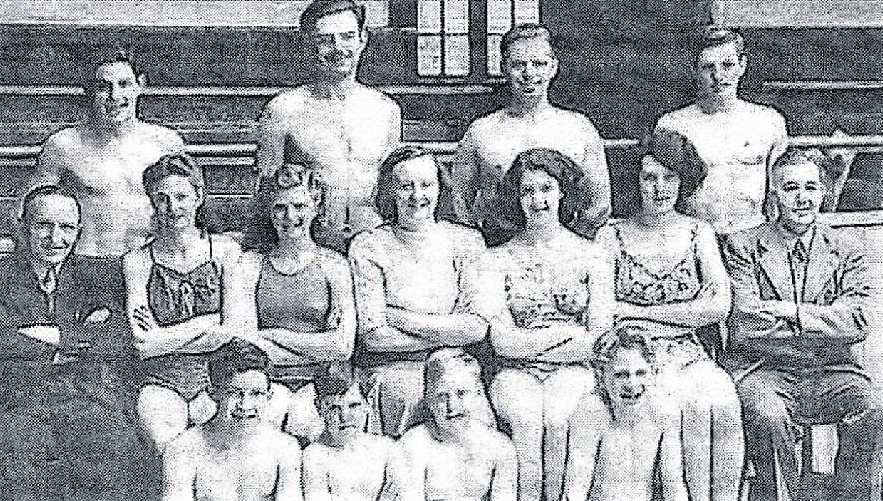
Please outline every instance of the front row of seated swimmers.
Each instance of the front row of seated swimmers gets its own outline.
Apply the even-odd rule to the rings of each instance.
[[[103,286],[78,279],[74,247],[80,231],[80,210],[76,198],[53,186],[38,187],[24,198],[18,254],[3,261],[2,312],[7,425],[14,431],[4,443],[3,479],[14,499],[130,499],[139,457],[120,372],[132,371],[131,346],[145,361],[146,380],[137,397],[138,420],[165,462],[168,496],[184,488],[190,498],[248,499],[251,486],[285,500],[280,479],[292,472],[278,466],[272,479],[255,472],[200,474],[200,465],[233,467],[230,451],[268,438],[238,427],[257,407],[245,403],[267,399],[264,420],[306,442],[336,446],[311,401],[323,402],[317,377],[347,377],[351,349],[364,396],[369,418],[366,428],[400,440],[404,466],[390,458],[389,479],[410,499],[505,499],[514,480],[519,499],[639,499],[648,497],[647,477],[662,474],[664,496],[718,500],[737,499],[743,466],[743,420],[756,476],[749,493],[753,499],[775,499],[777,485],[796,496],[800,484],[794,448],[799,423],[840,423],[840,499],[879,499],[880,421],[877,400],[851,349],[867,335],[871,281],[861,248],[815,221],[826,187],[821,161],[812,153],[790,150],[775,163],[770,181],[779,219],[729,237],[722,259],[709,226],[677,213],[678,203],[700,184],[703,170],[690,143],[674,133],[658,133],[636,172],[642,203],[641,213],[603,229],[596,243],[571,233],[566,224],[581,170],[568,157],[553,150],[531,149],[519,155],[503,179],[500,208],[518,227],[509,242],[485,252],[478,232],[436,219],[441,170],[432,155],[414,146],[397,149],[380,167],[376,205],[386,224],[356,236],[350,247],[349,261],[312,243],[309,228],[321,209],[321,182],[308,170],[289,166],[279,172],[265,212],[277,233],[260,254],[241,254],[233,241],[198,229],[205,184],[200,168],[184,154],[168,155],[144,171],[143,182],[154,209],[155,240],[125,257],[126,307]],[[473,368],[471,390],[428,383],[439,348],[470,348],[487,337],[500,366],[486,390]],[[209,362],[231,345],[246,341],[270,357],[260,390],[213,388]],[[725,319],[732,299],[731,338],[722,359],[732,379],[711,361],[696,338],[696,329]],[[649,352],[656,361],[654,390],[669,407],[651,428],[639,407]],[[457,424],[456,397],[474,401],[466,412],[478,427],[496,423],[511,436],[511,450],[500,434],[478,432],[479,448]],[[506,456],[482,457],[483,452],[514,450],[518,479],[512,480]],[[641,332],[640,357],[617,345]],[[451,457],[469,464],[468,475],[450,475]],[[416,465],[424,464],[424,486],[409,487]],[[599,379],[587,361],[610,354]],[[289,457],[270,447],[259,456],[271,463]],[[650,456],[654,464],[622,473],[622,461],[640,464]],[[348,456],[312,447],[320,459]],[[170,473],[197,471],[188,481]],[[338,482],[326,462],[324,478]],[[363,468],[363,461],[333,471]],[[188,468],[171,467],[176,457]],[[238,383],[255,383],[253,373]],[[440,452],[425,454],[429,443]]]

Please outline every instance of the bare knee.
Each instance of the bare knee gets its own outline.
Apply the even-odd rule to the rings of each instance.
[[[159,450],[163,450],[166,445],[187,428],[188,420],[188,406],[186,401],[174,391],[154,385],[146,385],[139,391],[136,410],[142,427],[156,445]]]

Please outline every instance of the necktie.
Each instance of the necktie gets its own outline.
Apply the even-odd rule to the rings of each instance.
[[[808,253],[806,248],[801,239],[797,239],[792,252],[792,266],[794,270],[795,283],[794,284],[795,297],[798,302],[802,302],[803,298],[803,292],[805,281],[808,258]]]
[[[50,313],[54,312],[54,294],[57,288],[58,282],[57,273],[54,267],[50,267],[44,276],[40,281],[40,287],[46,297],[48,309]]]

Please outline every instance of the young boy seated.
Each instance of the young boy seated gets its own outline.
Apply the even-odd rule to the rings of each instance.
[[[407,431],[400,440],[401,453],[396,471],[395,482],[399,499],[410,501],[424,500],[441,501],[515,501],[517,497],[517,466],[515,449],[509,438],[487,425],[481,411],[487,407],[479,380],[480,368],[475,360],[458,348],[443,348],[434,352],[427,360],[424,373],[424,400],[431,416],[429,420]]]
[[[250,501],[298,501],[302,499],[300,476],[301,451],[295,438],[276,429],[264,420],[270,394],[270,382],[266,372],[268,362],[266,354],[258,348],[246,343],[229,345],[212,360],[210,367],[210,395],[218,404],[218,413],[204,425],[190,428],[174,439],[167,448],[163,457],[165,481],[163,501],[225,501],[229,500]]]
[[[315,442],[306,447],[303,456],[303,486],[306,501],[328,501],[332,500],[349,501],[393,499],[388,495],[389,472],[394,443],[387,437],[368,434],[366,430],[369,406],[361,386],[349,373],[338,374],[322,373],[314,381],[316,396],[316,406],[325,423],[325,429]]]
[[[688,495],[683,475],[679,417],[666,411],[653,396],[654,371],[653,366],[653,355],[645,338],[636,328],[623,328],[617,331],[611,346],[599,354],[601,358],[598,364],[600,386],[597,391],[585,395],[577,413],[573,416],[565,481],[565,499],[569,501],[606,501],[652,501],[655,480],[660,480],[662,500],[687,501]]]

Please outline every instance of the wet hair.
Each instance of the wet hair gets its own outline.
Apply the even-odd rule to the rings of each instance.
[[[326,369],[316,375],[313,381],[315,390],[317,404],[326,398],[341,396],[347,393],[354,385],[358,386],[360,395],[364,398],[367,398],[367,387],[355,377],[352,370],[348,369],[337,371],[331,371]]]
[[[217,390],[228,387],[235,376],[241,373],[252,371],[263,372],[266,376],[269,365],[269,358],[263,350],[249,342],[236,339],[230,342],[213,354],[209,364],[209,377],[212,387]],[[267,380],[269,389],[270,383],[268,375]]]
[[[581,169],[571,158],[556,150],[545,148],[532,148],[519,153],[506,173],[500,186],[499,199],[499,209],[503,218],[511,222],[517,231],[522,231],[527,223],[521,205],[521,185],[524,173],[528,171],[542,171],[557,181],[563,197],[559,205],[559,219],[568,229],[576,218],[579,209],[586,205],[585,194],[580,192],[578,185],[584,175]]]
[[[330,15],[342,12],[352,12],[355,16],[357,21],[359,32],[365,28],[366,13],[366,9],[364,5],[359,4],[353,0],[313,0],[300,15],[299,28],[302,33],[306,33],[314,31],[319,20]]]
[[[676,209],[683,210],[686,199],[692,196],[707,176],[708,166],[698,153],[694,144],[685,136],[678,132],[667,129],[658,128],[644,140],[644,153],[636,166],[635,178],[639,177],[644,157],[649,156],[658,163],[677,174],[680,181],[678,197],[676,203]]]
[[[78,214],[78,221],[82,216],[82,210],[81,205],[77,197],[71,192],[62,188],[57,185],[40,185],[29,190],[22,199],[21,211],[18,219],[23,226],[29,224],[32,217],[32,207],[35,201],[41,197],[57,195],[69,198],[74,201]]]
[[[383,222],[397,223],[398,217],[395,203],[396,193],[399,183],[398,177],[393,171],[396,166],[404,162],[423,157],[431,158],[436,168],[440,194],[447,184],[441,165],[431,151],[416,145],[406,145],[398,148],[389,154],[383,161],[378,170],[377,188],[375,194],[375,207]],[[435,218],[439,220],[439,204],[436,205]]]
[[[480,385],[480,377],[481,369],[476,359],[461,348],[440,348],[431,353],[425,364],[423,376],[424,382],[424,393],[428,394],[436,387],[438,383],[450,370],[455,369],[467,370],[475,376],[476,385]]]
[[[88,56],[85,71],[87,72],[83,81],[86,97],[91,99],[98,89],[96,75],[99,68],[104,65],[116,63],[124,63],[131,67],[137,80],[140,75],[138,66],[132,51],[120,46],[102,46]]]
[[[519,40],[532,39],[541,39],[547,42],[551,49],[552,56],[557,58],[558,49],[556,41],[547,27],[541,24],[535,23],[524,23],[513,26],[502,38],[500,48],[500,52],[504,62],[508,56],[512,44]]]
[[[708,48],[717,47],[731,43],[735,43],[737,52],[740,58],[746,55],[744,39],[742,35],[737,31],[716,26],[711,25],[703,28],[700,35],[700,39],[696,56],[697,60],[702,51]]]

